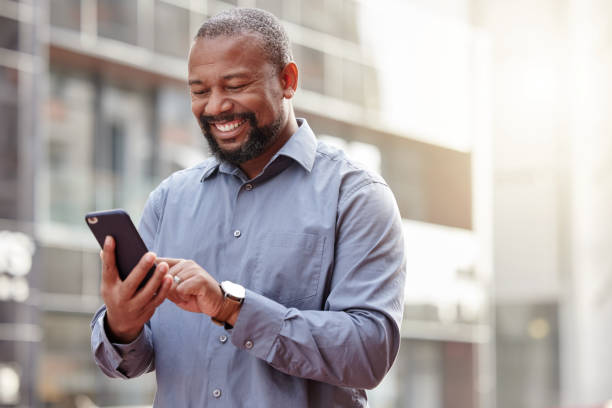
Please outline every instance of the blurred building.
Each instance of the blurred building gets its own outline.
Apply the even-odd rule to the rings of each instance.
[[[300,85],[294,106],[321,138],[343,147],[351,156],[385,177],[396,195],[406,229],[409,269],[403,338],[398,361],[383,383],[370,393],[372,407],[493,407],[494,389],[490,302],[491,258],[490,147],[488,141],[488,45],[485,34],[473,27],[470,1],[429,3],[420,1],[310,0],[55,0],[51,2],[0,0],[0,242],[12,243],[0,249],[0,383],[14,386],[0,391],[0,406],[106,406],[150,404],[156,388],[151,374],[127,382],[108,379],[95,367],[89,348],[89,320],[101,301],[99,294],[100,265],[97,244],[82,221],[85,212],[123,206],[137,222],[148,193],[172,171],[195,164],[209,155],[191,110],[186,83],[186,58],[192,36],[206,17],[232,6],[257,6],[280,16],[288,31],[300,72]],[[387,30],[408,29],[405,39]]]
[[[484,0],[475,2],[474,23],[489,33],[493,47],[491,70],[492,82],[494,189],[494,250],[497,356],[497,404],[498,408],[600,406],[612,399],[612,377],[607,369],[612,356],[609,344],[612,307],[612,260],[609,247],[612,219],[610,214],[612,145],[610,113],[612,109],[611,86],[612,59],[611,2],[598,0],[561,2],[553,0],[525,1]]]

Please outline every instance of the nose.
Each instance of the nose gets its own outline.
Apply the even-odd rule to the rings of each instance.
[[[204,110],[206,115],[213,116],[229,111],[232,107],[232,103],[220,92],[215,91],[211,91]]]

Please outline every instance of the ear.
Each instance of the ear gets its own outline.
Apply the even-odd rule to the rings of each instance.
[[[293,62],[288,62],[280,73],[281,80],[281,84],[283,89],[283,97],[286,99],[291,99],[294,95],[297,88],[298,80],[298,70],[297,65]]]

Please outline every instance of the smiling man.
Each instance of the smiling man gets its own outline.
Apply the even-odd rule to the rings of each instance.
[[[141,220],[140,233],[152,253],[146,254],[125,281],[119,280],[115,264],[113,239],[108,237],[104,247],[101,293],[105,304],[92,319],[92,344],[95,360],[104,373],[112,377],[130,378],[154,370],[158,383],[154,406],[201,407],[366,407],[366,390],[375,387],[389,370],[399,350],[405,273],[401,221],[393,195],[383,179],[354,165],[343,153],[317,141],[305,119],[296,119],[291,101],[298,86],[298,68],[292,60],[288,37],[275,16],[257,9],[231,9],[203,23],[190,50],[188,80],[194,114],[214,156],[199,165],[174,173],[150,194]],[[156,273],[140,291],[137,285],[156,261]]]
[[[291,61],[289,47],[284,36],[273,40],[280,44],[263,45],[261,34],[248,32],[233,35],[223,34],[228,30],[219,30],[213,25],[201,29],[189,55],[189,81],[192,99],[192,111],[200,123],[212,151],[219,159],[240,165],[243,171],[251,178],[257,175],[269,160],[285,143],[298,128],[290,101],[297,87],[298,72],[295,63]]]

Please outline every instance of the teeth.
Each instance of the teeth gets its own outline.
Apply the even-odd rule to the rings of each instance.
[[[238,127],[243,124],[246,120],[237,120],[239,121],[234,121],[226,123],[215,123],[214,126],[219,130],[223,132],[227,132],[232,130]]]

